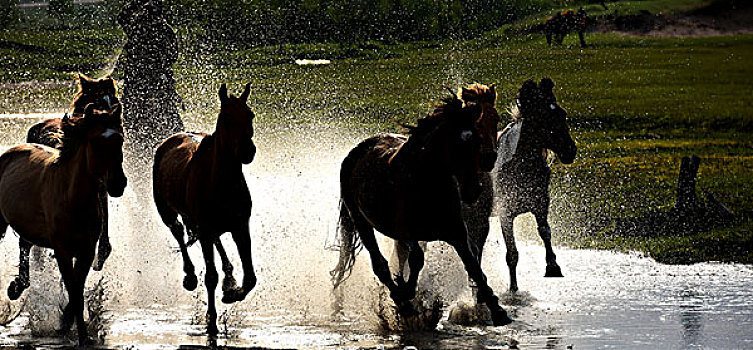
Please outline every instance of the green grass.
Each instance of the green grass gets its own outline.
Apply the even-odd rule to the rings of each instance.
[[[446,93],[443,87],[475,82],[498,84],[499,109],[503,111],[525,79],[551,77],[555,81],[558,100],[567,109],[580,154],[572,166],[554,166],[552,218],[557,243],[581,247],[643,251],[662,262],[679,263],[712,260],[752,263],[753,221],[753,173],[753,55],[753,35],[700,38],[653,38],[608,34],[588,35],[589,48],[579,49],[574,35],[567,38],[563,47],[548,47],[543,37],[532,35],[511,38],[501,29],[467,42],[368,43],[358,46],[330,44],[287,45],[201,54],[186,49],[175,69],[178,88],[186,103],[184,115],[189,129],[207,129],[213,122],[218,106],[216,95],[220,83],[229,83],[230,90],[239,92],[243,83],[252,82],[251,106],[257,113],[257,126],[272,133],[275,128],[341,127],[400,132],[397,122],[412,122],[429,111],[432,103]],[[25,51],[0,47],[0,113],[63,111],[68,105],[73,91],[70,84],[26,85],[7,84],[25,81],[69,81],[78,69],[97,76],[112,63],[124,41],[121,32],[111,31],[0,31],[0,41],[29,45]],[[642,235],[623,235],[613,229],[615,221],[629,222],[673,207],[680,158],[694,154],[702,158],[698,187],[711,192],[738,216],[733,224],[702,232],[646,232]],[[707,2],[686,0],[609,3],[610,7],[633,11],[647,7],[653,14],[662,11],[684,11]],[[304,67],[293,64],[296,58],[326,58],[334,61],[330,66]],[[27,52],[32,45],[44,51]]]

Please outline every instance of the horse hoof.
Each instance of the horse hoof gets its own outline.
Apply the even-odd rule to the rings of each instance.
[[[94,339],[92,337],[86,336],[82,336],[84,337],[79,337],[78,344],[80,346],[85,346],[94,345],[95,343]]]
[[[508,325],[509,324],[513,322],[513,321],[504,310],[500,310],[496,312],[492,312],[492,318],[493,324],[495,327]]]
[[[10,300],[17,300],[21,295],[26,288],[19,283],[15,280],[13,280],[9,285],[7,293]]]
[[[226,304],[230,304],[236,302],[244,300],[248,293],[245,289],[241,288],[234,288],[223,292],[223,297],[221,301]]]
[[[559,266],[557,265],[547,265],[545,275],[544,277],[564,277]]]
[[[191,291],[195,290],[198,284],[197,277],[193,274],[190,275],[187,275],[184,277],[183,286],[186,290]]]
[[[111,246],[107,245],[109,246],[100,246],[98,249],[97,254],[97,258],[92,268],[93,268],[94,271],[101,271],[103,268],[105,262],[108,258],[110,255],[112,250]]]
[[[396,302],[398,310],[399,315],[404,318],[407,318],[412,317],[418,314],[416,310],[413,306],[411,302],[406,300],[407,301]]]
[[[227,293],[233,290],[233,289],[237,289],[237,284],[236,280],[232,277],[226,277],[223,279],[222,288],[223,293]]]

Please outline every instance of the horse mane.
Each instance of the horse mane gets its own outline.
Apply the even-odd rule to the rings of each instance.
[[[463,101],[467,103],[488,103],[493,105],[495,103],[497,96],[492,84],[492,86],[490,87],[479,83],[475,83],[462,88],[461,88],[458,94]]]
[[[453,95],[441,99],[442,103],[435,106],[433,112],[425,117],[419,119],[416,126],[406,125],[408,124],[402,124],[402,126],[408,129],[408,134],[414,137],[421,137],[431,132],[443,121],[449,116],[460,111],[463,107],[463,102],[457,96]]]
[[[523,119],[523,116],[521,111],[519,107],[516,103],[511,103],[507,109],[506,110],[513,122],[515,122]]]

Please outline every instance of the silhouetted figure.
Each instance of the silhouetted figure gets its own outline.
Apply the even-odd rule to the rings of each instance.
[[[118,64],[122,71],[124,83],[123,93],[124,115],[124,123],[129,150],[139,157],[150,158],[157,143],[172,134],[183,130],[183,124],[177,109],[182,100],[175,90],[175,83],[171,66],[177,59],[178,51],[177,38],[173,30],[162,15],[161,0],[133,0],[126,5],[118,16],[118,21],[127,36],[127,42]]]

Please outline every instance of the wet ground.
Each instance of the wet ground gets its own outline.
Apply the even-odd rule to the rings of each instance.
[[[495,218],[482,264],[493,286],[516,321],[507,327],[455,326],[444,319],[435,331],[401,333],[383,329],[376,311],[383,303],[365,251],[360,254],[354,273],[344,287],[344,315],[331,317],[333,300],[328,273],[335,265],[337,252],[326,249],[333,244],[337,213],[339,163],[353,144],[370,132],[315,127],[304,130],[257,130],[258,159],[245,169],[254,202],[251,221],[254,261],[260,284],[244,301],[231,306],[219,304],[221,334],[215,345],[236,347],[325,349],[336,348],[390,348],[479,349],[536,348],[559,349],[610,348],[680,349],[693,348],[734,349],[753,348],[753,266],[711,263],[682,266],[662,265],[640,255],[555,248],[566,278],[544,279],[544,250],[535,239],[532,217],[522,217],[515,222],[520,235],[519,294],[505,294],[508,280],[502,238]],[[91,272],[87,286],[94,291],[88,300],[105,319],[95,326],[101,332],[104,348],[191,348],[212,345],[202,333],[206,299],[202,284],[195,293],[182,290],[181,259],[171,235],[158,219],[148,191],[148,178],[138,187],[129,189],[123,198],[111,199],[110,229],[114,251],[103,272]],[[19,302],[9,302],[4,292],[0,293],[0,313],[11,314],[23,307],[19,316],[0,328],[0,344],[8,348],[26,344],[50,349],[72,344],[64,339],[47,336],[54,330],[63,302],[55,264],[49,261],[49,253],[41,252],[32,261],[32,285]],[[456,256],[447,245],[432,243],[420,283],[421,288],[434,291],[446,305],[445,310],[460,301],[472,300],[466,277]],[[0,292],[17,273],[17,238],[10,230],[0,245]],[[34,120],[17,118],[2,130],[23,130]],[[198,246],[189,248],[203,281],[203,264]],[[4,148],[24,138],[12,132],[0,141]],[[143,169],[128,169],[132,181],[150,172]],[[238,261],[229,237],[224,237],[233,260]],[[391,248],[385,240],[382,250],[389,256]],[[242,270],[236,263],[236,278]],[[554,234],[563,229],[553,225]]]

